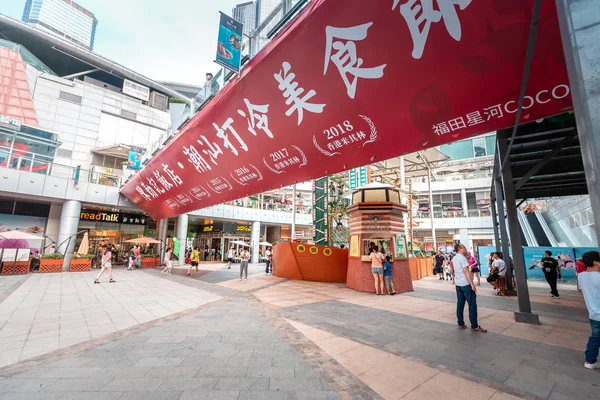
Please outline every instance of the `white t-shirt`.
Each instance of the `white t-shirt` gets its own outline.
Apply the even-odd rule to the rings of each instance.
[[[270,250],[266,250],[265,255],[267,260],[271,260],[272,252]]]
[[[227,258],[234,258],[234,251],[233,249],[229,249],[227,254]]]
[[[382,253],[378,252],[371,252],[371,254],[369,256],[370,260],[371,258],[372,265],[370,266],[378,268],[379,267],[383,267],[382,262],[382,261],[384,258]]]
[[[577,277],[580,289],[582,290],[584,299],[589,313],[589,319],[597,321],[600,321],[600,272],[596,272],[585,272],[579,273]]]
[[[506,264],[503,259],[498,259],[493,261],[492,266],[497,268],[498,270],[498,275],[501,276],[505,276],[507,271],[506,268]]]
[[[467,258],[463,255],[459,253],[452,259],[452,263],[454,270],[455,278],[455,282],[456,286],[469,286],[470,284],[466,277],[464,273],[464,267],[468,268],[469,264]]]

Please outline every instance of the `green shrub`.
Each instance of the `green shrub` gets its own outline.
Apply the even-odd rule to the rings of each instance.
[[[148,253],[150,254],[143,254],[142,253],[141,258],[156,258],[160,256],[156,254]]]
[[[64,257],[64,255],[60,253],[54,253],[50,254],[43,254],[41,255],[41,259],[63,259]]]

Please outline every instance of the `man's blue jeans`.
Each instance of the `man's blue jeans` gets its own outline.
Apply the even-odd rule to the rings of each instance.
[[[265,262],[266,264],[266,268],[265,273],[268,274],[270,273],[270,262],[271,264],[270,260],[266,260]]]
[[[588,340],[587,347],[585,353],[585,362],[592,364],[596,363],[598,358],[598,354],[600,347],[600,321],[596,320],[590,320],[590,322],[592,333]]]
[[[465,300],[468,304],[469,312],[469,319],[471,324],[471,328],[474,329],[478,327],[477,314],[476,293],[472,289],[470,285],[465,286],[456,286],[457,302],[457,318],[459,326],[464,326],[464,312]]]

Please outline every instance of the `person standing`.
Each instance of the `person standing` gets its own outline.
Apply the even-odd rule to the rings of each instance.
[[[172,255],[172,250],[171,248],[167,248],[165,255],[165,261],[166,267],[162,270],[161,274],[164,274],[171,275],[172,267],[172,259],[171,261]]]
[[[141,267],[141,245],[140,247],[139,245],[134,247],[134,255],[135,257],[133,270],[134,269]]]
[[[101,262],[101,269],[99,273],[94,281],[95,284],[100,284],[99,280],[102,275],[107,268],[109,277],[109,283],[114,283],[117,281],[113,280],[112,271],[112,253],[114,250],[114,246],[111,244],[109,244],[106,249],[102,257]]]
[[[469,318],[471,325],[471,331],[484,333],[488,331],[484,329],[478,324],[477,316],[476,289],[469,271],[469,262],[465,256],[467,252],[465,245],[459,243],[455,245],[456,256],[452,259],[453,265],[457,298],[457,320],[459,329],[463,330],[467,328],[464,321],[464,312],[465,300],[468,305],[469,314]]]
[[[369,257],[371,260],[372,273],[374,280],[376,295],[380,295],[384,294],[383,264],[382,263],[384,258],[382,253],[379,250],[379,246],[374,245],[370,254]]]
[[[129,249],[128,254],[128,265],[127,270],[129,271],[133,270],[134,256],[134,250],[135,246],[133,246]]]
[[[444,257],[442,253],[438,250],[436,255],[435,256],[435,265],[434,263],[436,273],[439,277],[439,280],[444,280],[443,273],[444,275]]]
[[[187,276],[190,276],[192,267],[196,267],[196,271],[197,275],[199,272],[198,268],[199,260],[199,252],[198,247],[196,247],[191,251],[190,256],[190,266],[188,269]]]
[[[233,244],[230,248],[227,253],[228,269],[231,269],[231,265],[234,260],[235,254],[234,247]]]
[[[392,276],[392,267],[391,258],[389,255],[385,257],[385,262],[383,263],[384,273],[384,279],[386,288],[389,295],[394,295],[397,293],[396,292],[393,285]]]
[[[588,369],[600,369],[600,364],[598,361],[598,355],[600,347],[600,254],[596,251],[586,252],[581,259],[588,269],[584,272],[578,273],[578,284],[582,292],[588,310],[591,329],[591,336],[589,337],[585,353],[585,360],[584,367]]]
[[[265,259],[266,269],[265,271],[266,275],[270,275],[271,273],[270,267],[271,263],[272,254],[271,249],[271,247],[267,247],[265,253]]]
[[[581,272],[586,272],[587,268],[585,264],[583,263],[582,258],[578,258],[576,261],[576,272],[577,278]],[[581,290],[579,286],[579,283],[577,283],[577,288],[580,293],[581,293]]]
[[[240,259],[241,257],[240,270],[240,279],[241,281],[243,275],[245,280],[247,280],[248,270],[248,265],[250,257],[250,252],[249,254],[248,250],[244,249],[241,254]]]

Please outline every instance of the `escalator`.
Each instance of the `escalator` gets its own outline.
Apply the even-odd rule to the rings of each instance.
[[[539,221],[537,216],[533,211],[532,213],[526,214],[526,218],[537,241],[539,246],[548,247],[552,246],[549,239],[544,231],[542,226]]]
[[[523,237],[525,240],[527,246],[535,247],[539,246],[538,242],[529,222],[527,217],[523,211],[519,207],[518,212],[518,217],[519,223]]]

